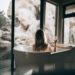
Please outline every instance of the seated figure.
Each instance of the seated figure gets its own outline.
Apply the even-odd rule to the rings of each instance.
[[[49,40],[47,39],[48,37],[47,33],[45,37],[44,33],[45,34],[43,31],[44,30],[39,29],[39,31],[38,29],[35,35],[35,44],[33,46],[33,50],[36,51],[46,51],[55,52],[57,48],[63,48],[68,49],[73,47],[69,46],[65,46],[62,44],[58,44],[57,42],[57,38],[54,39],[54,43],[51,43],[53,44],[46,42]]]
[[[35,44],[33,46],[33,50],[36,51],[52,51],[51,47],[47,42],[46,44],[44,34],[43,30],[39,29],[39,31],[38,29],[35,35]]]

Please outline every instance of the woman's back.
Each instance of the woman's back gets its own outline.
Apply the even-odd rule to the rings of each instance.
[[[51,51],[50,45],[45,43],[45,39],[43,31],[40,29],[36,32],[35,37],[35,44],[33,46],[33,50],[36,51]]]

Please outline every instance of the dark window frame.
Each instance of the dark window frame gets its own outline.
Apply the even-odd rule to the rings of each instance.
[[[75,3],[75,2],[71,2],[73,3],[70,3],[63,5],[63,33],[62,31],[63,37],[64,37],[64,19],[66,18],[75,17],[75,11],[74,13],[66,14],[65,15],[66,7],[69,6],[74,5]],[[64,38],[62,40],[63,40],[63,44],[64,42]]]
[[[14,75],[14,48],[13,50],[14,46],[14,31],[15,19],[15,0],[12,0],[12,19],[11,24],[12,22],[11,27],[11,75]]]
[[[40,0],[41,4],[40,2],[40,29],[43,29],[44,28],[45,16],[45,10],[46,4],[46,0]]]

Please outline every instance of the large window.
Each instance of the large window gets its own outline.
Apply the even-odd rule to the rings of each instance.
[[[8,16],[7,13],[8,15],[8,8],[11,0],[0,0],[0,75],[11,75],[11,20]]]
[[[56,20],[56,5],[53,4],[48,2],[46,2],[46,12],[45,12],[45,30],[48,31],[48,34],[49,34],[49,40],[48,41],[50,40],[51,42],[53,42],[52,40],[53,40],[53,36],[55,38],[55,20]],[[51,39],[51,40],[50,39]]]
[[[23,51],[27,50],[25,48],[33,45],[35,41],[34,42],[35,36],[35,34],[36,30],[40,28],[40,0],[15,0],[15,19],[14,17],[15,21],[15,25],[13,25],[14,27],[14,32],[11,33],[14,33],[14,49],[19,50],[25,50]],[[55,18],[56,10],[56,6],[50,3],[46,2],[46,14],[44,14],[45,16],[45,30],[47,30],[50,36],[49,37],[51,38],[50,42],[54,36],[55,38]],[[12,2],[11,1],[8,8],[8,12],[7,12],[9,19],[10,22],[12,17],[11,10],[12,9],[11,6]],[[13,44],[13,39],[12,42]]]
[[[34,38],[36,30],[40,28],[40,0],[15,0],[15,23],[16,21],[15,26],[15,37],[14,35],[15,39],[15,46],[19,46],[19,45],[23,46],[24,45],[28,46],[32,46],[34,42]]]
[[[28,1],[22,0],[15,0],[15,23],[16,21],[15,26],[15,37],[14,35],[15,39],[15,46],[20,46],[18,48],[23,45],[30,46],[32,46],[35,41],[34,40],[36,30],[40,28],[40,0],[26,0]],[[54,42],[51,40],[54,40],[55,36],[55,20],[56,16],[55,18],[56,14],[55,16],[56,12],[56,5],[52,4],[48,2],[46,2],[46,8],[44,10],[46,9],[46,11],[44,15],[45,15],[45,25],[44,29],[48,32],[49,38],[50,39],[52,39],[47,41],[52,42]]]
[[[65,15],[69,14],[68,15],[68,17],[65,17],[64,20],[64,43],[75,45],[75,4],[73,5],[67,6],[65,11]],[[69,18],[69,16],[70,16],[70,17]]]

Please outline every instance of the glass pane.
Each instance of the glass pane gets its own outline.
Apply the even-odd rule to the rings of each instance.
[[[39,23],[40,17],[39,19],[40,12],[39,14],[40,10],[40,0],[15,0],[15,23],[16,21],[15,28],[15,43],[16,47],[18,45],[29,45],[27,46],[32,45],[33,45],[34,41],[34,36],[36,31],[39,27]]]
[[[15,50],[25,51],[29,51],[31,49],[26,49],[33,46],[31,45],[33,45],[35,41],[34,42],[35,36],[35,34],[36,30],[40,28],[40,0],[15,0],[15,37],[14,35],[15,39],[14,37],[15,43],[14,41],[15,45],[14,50],[15,53]],[[19,68],[21,69],[17,72],[18,69],[16,69],[16,73],[17,75],[21,73],[20,72],[24,69]],[[23,75],[25,75],[25,73],[24,71],[24,74],[20,74]],[[16,63],[16,58],[15,60],[15,65]],[[19,66],[21,65],[20,63]],[[25,71],[27,70],[27,67],[26,70]]]
[[[70,5],[66,7],[66,11],[65,14],[68,14],[75,13],[75,3],[74,5]]]
[[[11,69],[10,71],[11,67],[11,19],[9,18],[7,14],[8,14],[8,8],[11,0],[0,0],[0,75],[10,75],[11,73]]]
[[[64,21],[64,43],[75,45],[75,17],[70,17],[72,18],[65,18]]]
[[[49,40],[48,41],[49,42],[49,40],[52,42],[55,37],[55,18],[57,17],[55,15],[56,14],[56,6],[55,5],[47,2],[46,2],[46,14],[45,14],[45,30],[48,31],[49,34]],[[50,39],[51,39],[51,40]]]

